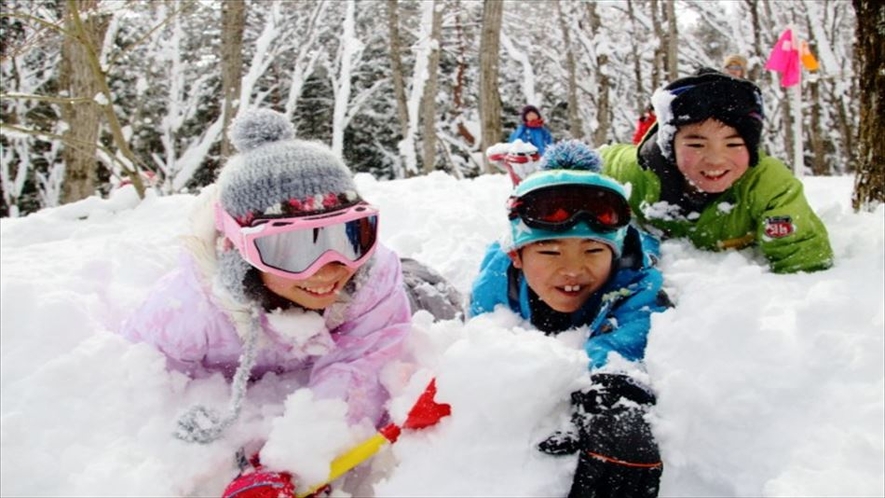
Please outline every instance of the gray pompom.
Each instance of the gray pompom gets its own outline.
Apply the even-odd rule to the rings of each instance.
[[[247,152],[267,143],[292,139],[295,135],[294,127],[283,114],[267,109],[254,109],[245,112],[235,119],[230,128],[229,136],[233,144],[239,152]]]

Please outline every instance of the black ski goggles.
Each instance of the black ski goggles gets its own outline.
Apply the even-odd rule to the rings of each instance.
[[[596,231],[605,232],[615,231],[627,225],[630,220],[630,208],[626,199],[617,192],[603,186],[570,184],[544,187],[527,193],[519,197],[511,197],[508,202],[509,220],[520,218],[528,227],[557,232],[563,232],[570,229],[583,220]]]

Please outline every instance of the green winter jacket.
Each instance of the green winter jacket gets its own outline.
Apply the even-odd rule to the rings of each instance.
[[[825,226],[808,204],[803,192],[803,185],[778,159],[760,154],[759,164],[752,167],[727,190],[695,212],[660,201],[662,196],[662,179],[659,173],[677,169],[662,157],[657,147],[643,147],[643,160],[640,166],[636,146],[623,144],[603,147],[600,152],[604,162],[603,172],[624,184],[631,184],[630,204],[641,225],[665,238],[675,237],[688,238],[697,247],[710,250],[735,249],[758,245],[768,260],[772,271],[776,273],[808,272],[829,268],[833,263],[833,254]],[[677,171],[669,174],[671,184],[677,181],[684,183],[684,177]],[[648,165],[657,164],[657,168]]]

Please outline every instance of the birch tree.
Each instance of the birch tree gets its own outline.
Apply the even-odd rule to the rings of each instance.
[[[476,142],[476,138],[467,127],[464,121],[464,115],[465,111],[464,98],[466,87],[465,83],[467,70],[467,43],[465,35],[464,24],[462,16],[462,8],[460,0],[454,0],[456,2],[451,10],[455,12],[456,52],[455,58],[456,68],[452,92],[454,128],[457,132],[457,136],[461,137],[468,147],[474,146]]]
[[[500,42],[500,34],[503,15],[503,0],[484,0],[480,44],[480,87],[479,91],[480,115],[482,130],[481,150],[483,154],[483,163],[485,172],[490,173],[494,171],[484,152],[489,147],[500,141],[502,137],[501,114],[501,99],[498,89],[498,77]]]
[[[858,148],[854,145],[858,124],[850,116],[858,115],[852,109],[859,98],[856,92],[862,89],[857,83],[851,60],[860,60],[859,56],[853,53],[849,44],[843,42],[843,33],[851,27],[845,25],[851,10],[844,2],[829,2],[825,3],[805,1],[806,31],[810,48],[816,54],[821,68],[814,73],[807,74],[811,108],[809,132],[813,155],[811,165],[814,174],[829,174],[852,169],[856,160],[855,152]],[[828,34],[827,26],[832,27]]]
[[[285,109],[285,115],[291,119],[294,114],[306,80],[311,75],[323,52],[319,47],[320,39],[327,34],[330,28],[323,21],[327,12],[329,3],[327,0],[318,0],[310,3],[302,2],[285,4],[289,7],[296,9],[297,21],[291,29],[294,34],[299,35],[295,38],[294,49],[287,52],[295,55],[294,59],[286,64],[291,68],[289,74],[289,85]]]
[[[352,71],[355,60],[359,58],[364,46],[361,41],[357,38],[355,30],[355,11],[356,7],[355,0],[346,0],[345,13],[343,21],[343,30],[336,59],[337,72],[331,73],[334,92],[334,102],[332,136],[332,142],[331,146],[334,153],[338,155],[342,154],[345,123],[350,100]]]
[[[662,81],[666,81],[667,77],[664,75],[666,51],[666,40],[663,24],[660,19],[659,0],[651,0],[649,6],[651,13],[651,22],[656,43],[654,51],[654,60],[652,72],[652,84],[653,88],[657,88],[661,86]]]
[[[417,157],[415,142],[417,138],[420,119],[419,110],[421,106],[421,101],[425,94],[425,85],[429,78],[432,47],[433,43],[432,32],[434,19],[435,1],[422,2],[422,13],[418,38],[415,51],[415,63],[407,97],[407,112],[408,124],[405,135],[399,144],[399,151],[404,161],[404,176],[411,176],[418,173]]]
[[[751,25],[753,36],[751,56],[748,59],[748,78],[754,81],[759,81],[762,75],[762,63],[761,59],[763,52],[763,45],[762,24],[760,19],[759,6],[759,0],[745,0],[749,11]]]
[[[174,2],[156,3],[151,25],[162,26],[152,33],[146,55],[146,61],[153,70],[153,85],[147,79],[140,82],[143,88],[153,86],[151,94],[162,95],[163,106],[155,109],[152,118],[141,124],[154,126],[161,146],[149,152],[153,164],[162,178],[162,190],[166,193],[179,192],[188,185],[221,132],[224,121],[223,111],[225,99],[223,93],[221,99],[222,111],[216,114],[217,118],[199,114],[203,103],[220,89],[213,82],[218,80],[218,73],[207,70],[207,60],[214,65],[221,58],[214,53],[213,47],[193,39],[194,33],[187,29],[187,19],[169,7],[178,7]],[[200,117],[212,119],[209,124],[193,125]],[[189,49],[195,45],[200,47],[195,52]]]
[[[596,123],[592,130],[592,143],[598,146],[606,143],[611,121],[610,112],[610,94],[611,80],[608,65],[611,47],[601,34],[602,24],[595,3],[587,3],[585,8],[592,39],[587,44],[595,56],[596,86],[598,93],[596,108]],[[583,36],[579,30],[578,37]]]
[[[168,173],[170,180],[166,190],[174,192],[184,188],[193,181],[195,175],[203,167],[210,150],[218,143],[225,129],[225,123],[246,109],[269,105],[279,92],[283,83],[280,79],[269,79],[272,70],[277,61],[292,53],[298,53],[293,62],[287,89],[286,103],[287,113],[291,116],[305,79],[304,72],[311,71],[319,55],[314,51],[319,32],[312,23],[325,9],[326,3],[308,4],[291,4],[276,0],[245,5],[243,35],[244,39],[242,59],[246,63],[239,69],[241,76],[237,82],[238,92],[230,100],[237,103],[236,111],[229,116],[219,112],[206,116],[207,121],[189,136],[179,136],[177,146],[169,146],[164,157],[154,156],[159,167]],[[216,89],[212,84],[220,75],[206,66],[216,67],[219,56],[213,47],[201,46],[204,51],[200,61],[174,70],[176,57],[172,59],[169,78],[178,80],[188,74],[197,78],[174,86],[170,119],[175,125],[171,134],[178,137],[185,123],[194,119],[201,103],[209,98]],[[310,7],[310,13],[300,23],[290,17],[303,12],[288,10],[290,6],[295,9]],[[180,43],[172,52],[184,50]],[[230,67],[228,71],[237,72],[237,68]]]
[[[555,2],[557,14],[562,33],[565,50],[567,78],[568,85],[567,90],[569,132],[573,138],[578,139],[583,138],[584,133],[582,121],[580,117],[577,93],[577,81],[575,57],[572,46],[569,25],[564,16],[561,1]]]
[[[522,69],[522,83],[523,103],[537,106],[541,104],[541,97],[536,93],[535,84],[535,75],[530,55],[528,52],[528,47],[524,48],[519,47],[505,32],[501,32],[501,43],[508,57],[518,63]]]
[[[404,139],[408,133],[409,125],[407,102],[405,90],[405,76],[402,61],[402,42],[399,29],[399,19],[398,6],[399,0],[387,0],[387,23],[389,35],[389,48],[390,54],[391,76],[394,92],[394,99],[401,136],[400,139]]]
[[[636,88],[634,109],[637,115],[643,111],[650,101],[644,87],[645,75],[642,70],[642,63],[638,41],[634,38],[630,45],[633,64],[633,73],[635,88]],[[636,33],[640,31],[637,27],[639,24],[634,8],[634,0],[627,0],[627,12],[632,32]]]
[[[478,77],[477,69],[478,53],[475,33],[480,26],[466,21],[479,16],[480,3],[457,0],[445,0],[445,10],[440,49],[442,74],[450,77],[441,77],[438,99],[443,105],[438,114],[447,117],[436,129],[445,161],[449,164],[451,173],[458,178],[474,175],[482,170],[481,154],[476,154],[476,148],[480,145],[476,137],[480,135],[477,103],[478,93],[472,84]]]
[[[333,93],[331,147],[336,153],[343,154],[345,133],[351,122],[359,113],[368,100],[374,96],[378,90],[389,83],[386,78],[377,78],[370,80],[361,80],[359,76],[364,64],[363,55],[367,45],[361,36],[368,40],[378,33],[367,26],[366,22],[361,23],[364,29],[362,36],[357,30],[358,13],[365,20],[377,20],[377,5],[384,4],[360,3],[360,11],[357,10],[357,3],[353,0],[342,3],[344,10],[341,20],[341,29],[333,35],[338,41],[333,61],[326,61],[326,71]],[[362,85],[354,89],[354,82]]]
[[[427,79],[422,96],[421,115],[423,123],[423,169],[425,174],[433,171],[436,166],[436,131],[437,121],[436,104],[441,45],[441,32],[444,3],[440,0],[433,0],[432,5],[431,25],[429,36],[429,48],[427,68]]]

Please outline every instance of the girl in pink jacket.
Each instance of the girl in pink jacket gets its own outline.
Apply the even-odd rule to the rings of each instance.
[[[169,366],[196,378],[220,372],[233,381],[232,408],[226,417],[197,406],[179,421],[179,438],[205,443],[213,440],[237,418],[247,383],[269,372],[290,374],[312,390],[316,397],[344,399],[348,404],[348,419],[352,424],[367,419],[377,426],[383,421],[389,395],[378,378],[381,369],[395,360],[405,360],[405,346],[411,315],[398,257],[377,241],[379,211],[358,197],[349,169],[324,145],[294,139],[294,128],[282,114],[267,110],[247,111],[232,124],[231,140],[240,153],[228,160],[215,185],[205,190],[196,214],[197,231],[189,237],[179,267],[160,281],[144,303],[123,325],[122,334],[130,340],[151,343],[167,356]]]

